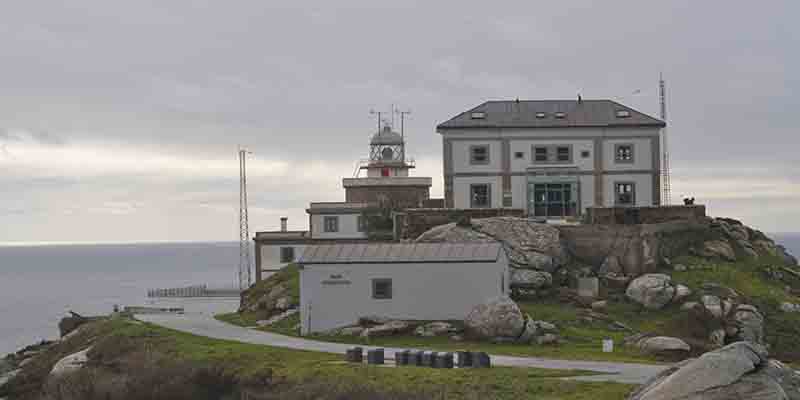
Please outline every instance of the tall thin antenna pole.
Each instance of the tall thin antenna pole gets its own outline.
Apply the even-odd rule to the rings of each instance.
[[[671,177],[668,141],[667,128],[666,125],[662,130],[661,138],[662,144],[662,205],[671,205]],[[659,78],[660,117],[666,124],[667,120],[666,95],[666,85],[662,73]]]
[[[370,114],[373,115],[377,115],[377,132],[380,133],[381,131],[381,115],[382,113],[380,111],[370,110]]]
[[[404,117],[409,114],[411,114],[411,110],[405,111],[395,110],[395,114],[396,113],[400,115],[401,125],[401,131],[402,153],[402,161],[405,161],[405,151],[404,130]]]
[[[249,288],[252,282],[250,271],[251,264],[250,259],[250,245],[248,215],[247,188],[246,175],[246,160],[247,154],[252,154],[241,146],[238,152],[239,162],[240,184],[240,201],[239,206],[240,232],[240,249],[238,275],[240,293]]]

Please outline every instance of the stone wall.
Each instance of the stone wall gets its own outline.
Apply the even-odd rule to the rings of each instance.
[[[655,224],[672,221],[687,221],[698,222],[706,219],[706,209],[704,205],[698,205],[682,206],[644,207],[593,207],[587,208],[586,217],[586,221],[591,224],[608,225],[617,225]]]
[[[345,193],[346,202],[362,203],[385,204],[388,202],[392,208],[400,209],[408,207],[420,207],[429,197],[429,186],[359,186],[346,188]]]
[[[428,230],[434,227],[454,222],[464,221],[469,219],[486,218],[502,216],[522,217],[525,212],[523,209],[515,209],[507,208],[499,209],[495,208],[475,209],[431,208],[413,208],[394,213],[394,222],[395,232],[394,237],[396,240],[411,239],[415,239]]]

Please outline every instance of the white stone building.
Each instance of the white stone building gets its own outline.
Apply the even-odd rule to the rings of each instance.
[[[462,113],[436,127],[443,140],[445,204],[451,208],[520,208],[526,210],[529,216],[551,219],[571,219],[581,216],[588,206],[654,206],[660,203],[660,177],[661,169],[660,132],[665,126],[664,122],[611,100],[579,100],[489,101]]]
[[[300,296],[301,334],[325,331],[354,324],[360,317],[375,315],[392,319],[413,320],[462,320],[474,306],[509,292],[509,271],[507,258],[499,243],[364,243],[360,244],[316,244],[307,246],[298,262],[300,269]]]

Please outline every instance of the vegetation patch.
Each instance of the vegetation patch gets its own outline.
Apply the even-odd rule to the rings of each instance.
[[[622,399],[631,389],[632,385],[567,381],[555,378],[574,376],[581,372],[528,368],[454,369],[448,370],[413,367],[396,368],[346,364],[341,355],[285,349],[205,338],[123,319],[97,322],[81,340],[72,339],[36,362],[26,365],[21,375],[0,395],[18,399],[132,399],[233,399],[243,391],[263,399],[422,399],[435,398],[458,399],[521,399],[525,398],[576,399]],[[90,362],[79,372],[60,378],[47,378],[50,368],[62,356],[78,350],[91,342],[93,347],[89,354]]]

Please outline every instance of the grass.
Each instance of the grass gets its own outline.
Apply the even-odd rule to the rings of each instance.
[[[635,349],[621,346],[623,338],[630,333],[611,329],[608,322],[599,321],[587,322],[580,319],[579,309],[573,306],[554,302],[531,303],[519,302],[522,312],[529,314],[535,319],[551,322],[559,326],[559,335],[567,341],[564,345],[547,346],[512,344],[497,344],[473,341],[456,342],[446,337],[420,337],[411,335],[371,338],[340,336],[312,335],[310,339],[330,342],[395,347],[423,348],[439,351],[484,351],[492,354],[574,360],[585,360],[648,363],[659,363],[658,358],[642,353]],[[258,328],[260,330],[292,336],[300,336],[293,328],[299,321],[299,316],[295,315],[273,326]],[[241,326],[255,326],[255,315],[251,313],[239,314],[233,313],[216,315],[219,320]],[[613,339],[616,345],[613,353],[602,353],[602,340],[607,338]]]
[[[226,375],[234,376],[237,381],[250,383],[265,382],[272,384],[302,384],[309,381],[321,381],[339,385],[368,385],[375,388],[401,392],[428,392],[447,399],[493,398],[498,399],[564,399],[568,400],[587,399],[600,400],[623,399],[633,386],[624,384],[579,382],[551,379],[581,374],[582,372],[528,368],[495,367],[490,369],[445,370],[416,367],[396,368],[344,364],[340,355],[286,349],[205,338],[146,324],[135,324],[121,320],[113,320],[113,335],[145,343],[147,348],[164,353],[174,358],[201,363],[211,363],[223,369]],[[476,392],[486,394],[475,397]]]
[[[444,351],[465,350],[479,350],[497,354],[579,360],[656,363],[662,360],[622,345],[622,341],[630,332],[612,329],[609,322],[619,321],[637,331],[683,338],[699,351],[705,350],[705,334],[693,323],[688,313],[680,310],[680,304],[671,304],[661,310],[645,310],[638,305],[628,302],[609,302],[607,311],[610,321],[596,320],[588,322],[581,318],[581,310],[572,305],[547,300],[540,302],[519,302],[521,309],[535,319],[552,322],[558,326],[565,343],[557,346],[494,344],[482,342],[455,342],[447,338],[423,338],[410,335],[368,339],[356,337],[326,336],[312,336],[316,340],[345,343],[400,347],[424,348]],[[774,356],[787,361],[800,360],[800,315],[783,313],[778,308],[782,301],[800,303],[800,299],[784,291],[784,285],[800,286],[800,281],[786,274],[790,282],[779,282],[768,279],[763,270],[765,265],[782,265],[779,260],[767,257],[730,263],[693,257],[680,257],[673,262],[700,268],[683,271],[667,271],[676,283],[687,285],[694,292],[688,300],[699,300],[702,284],[709,282],[717,283],[735,290],[743,296],[742,301],[758,306],[766,318],[766,336]],[[294,316],[275,325],[258,329],[293,336],[299,335],[294,328],[299,321],[299,316]],[[218,319],[241,326],[254,326],[258,317],[257,313],[219,315]],[[606,338],[613,339],[616,344],[614,353],[602,353],[601,341]]]

